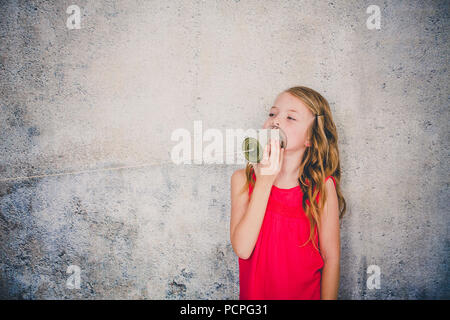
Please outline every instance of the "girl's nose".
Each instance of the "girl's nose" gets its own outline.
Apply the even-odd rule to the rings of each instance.
[[[279,120],[278,119],[274,119],[272,123],[272,125],[279,126],[280,124],[279,125]]]

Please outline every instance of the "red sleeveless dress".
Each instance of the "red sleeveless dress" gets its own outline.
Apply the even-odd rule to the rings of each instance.
[[[320,286],[322,269],[324,264],[322,257],[310,241],[307,245],[299,247],[309,239],[310,224],[302,207],[302,199],[303,195],[300,185],[287,189],[282,189],[273,185],[269,197],[265,214],[258,238],[251,256],[247,259],[239,259],[239,271],[240,287],[239,300],[320,300]],[[315,241],[318,248],[319,244],[316,224],[315,231]],[[326,180],[331,177],[336,187],[335,177],[329,176]],[[254,189],[249,186],[249,197]],[[254,172],[252,176],[256,179]],[[316,201],[319,201],[319,194]]]

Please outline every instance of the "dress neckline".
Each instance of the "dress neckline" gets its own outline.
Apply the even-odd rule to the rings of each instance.
[[[272,187],[272,189],[278,190],[284,192],[288,191],[286,192],[292,191],[298,188],[300,188],[300,184],[297,185],[297,186],[289,188],[285,189],[287,188],[280,188],[273,184]],[[252,172],[252,175],[256,181],[256,177],[254,172]]]
[[[274,188],[281,191],[290,191],[294,190],[301,187],[299,186],[301,185],[294,186],[296,187],[286,188],[280,188],[273,184],[272,187],[273,185],[273,189]]]

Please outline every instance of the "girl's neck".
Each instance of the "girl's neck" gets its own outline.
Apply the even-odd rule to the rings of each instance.
[[[278,174],[274,182],[275,186],[293,186],[298,184],[298,179],[300,167],[301,160],[303,156],[305,149],[300,150],[292,151],[285,151],[283,162],[281,170]]]

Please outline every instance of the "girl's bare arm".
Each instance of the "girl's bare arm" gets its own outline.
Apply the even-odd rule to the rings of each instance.
[[[271,184],[257,179],[252,193],[251,197],[248,196],[248,192],[239,193],[246,180],[244,169],[235,171],[231,178],[231,208],[230,231],[230,237],[233,249],[238,256],[243,259],[247,259],[251,256],[257,240],[264,217],[271,188]]]
[[[230,237],[233,249],[238,256],[243,259],[247,259],[251,256],[258,238],[261,226],[264,219],[266,209],[272,186],[276,177],[280,171],[283,162],[284,150],[280,148],[280,144],[279,140],[270,139],[269,143],[265,146],[262,161],[254,165],[254,169],[256,180],[250,200],[247,193],[240,194],[241,189],[245,184],[246,177],[244,168],[233,173],[231,180],[231,204]]]
[[[319,230],[320,244],[320,248],[324,262],[324,265],[322,270],[321,289],[321,300],[337,300],[338,295],[340,272],[340,241],[339,218],[338,200],[337,195],[332,178],[329,178],[326,183],[326,191],[327,197],[321,217],[321,226]]]

